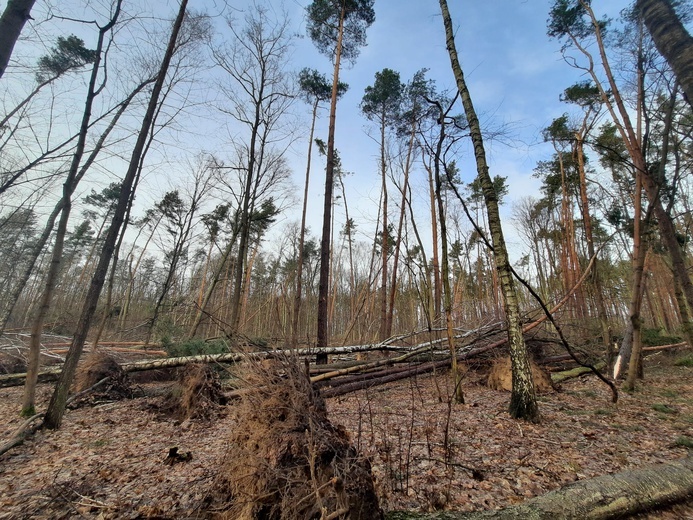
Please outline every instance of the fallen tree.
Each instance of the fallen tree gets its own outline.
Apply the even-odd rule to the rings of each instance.
[[[576,482],[565,487],[501,510],[468,513],[456,512],[414,513],[403,511],[390,512],[386,516],[386,520],[481,520],[485,519],[504,520],[551,520],[559,518],[565,520],[605,520],[619,518],[664,507],[693,498],[693,457],[689,456],[685,459],[668,463],[648,466]]]
[[[268,350],[263,351],[235,353],[208,354],[182,357],[165,358],[124,363],[120,366],[125,373],[181,367],[191,363],[236,363],[248,358],[263,359],[271,358],[278,353],[286,352],[286,350]],[[417,354],[433,350],[437,347],[442,345],[443,339],[432,340],[411,346],[396,346],[391,344],[391,338],[382,343],[324,348],[319,351],[326,355],[339,355],[379,351],[387,351],[402,352],[405,360]],[[0,375],[0,388],[23,385],[26,377],[25,373],[10,374]],[[39,383],[57,381],[63,366],[55,366],[44,369],[38,376]],[[290,349],[291,354],[302,357],[315,355],[317,350],[313,348]],[[462,332],[454,337],[458,340],[472,337],[485,331],[488,327]],[[382,364],[388,364],[394,361],[386,361]],[[399,340],[403,336],[397,336]],[[420,334],[416,332],[411,335]],[[398,356],[395,360],[402,356]]]

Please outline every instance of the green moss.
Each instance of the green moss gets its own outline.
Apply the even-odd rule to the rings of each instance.
[[[674,363],[675,366],[692,367],[693,367],[693,355],[687,355],[685,356],[677,359]]]
[[[601,409],[597,409],[593,412],[595,416],[596,415],[611,416],[613,415],[613,412],[611,410]]]
[[[91,442],[91,447],[96,448],[101,448],[111,443],[110,439],[101,438]]]
[[[661,328],[642,328],[642,342],[643,346],[653,346],[668,345],[678,343],[682,341],[682,338],[678,336],[671,336],[663,334]]]
[[[679,436],[674,442],[675,446],[685,447],[689,449],[693,449],[693,438],[683,435],[684,436]]]
[[[679,396],[679,393],[676,391],[668,389],[665,389],[659,393],[661,396],[669,398],[675,398]]]
[[[652,405],[652,408],[657,411],[666,414],[674,414],[678,411],[665,404],[661,404],[657,403]]]
[[[23,409],[20,413],[21,418],[22,417],[27,417],[25,418],[33,417],[36,413],[35,408],[36,407],[32,406],[31,407]]]

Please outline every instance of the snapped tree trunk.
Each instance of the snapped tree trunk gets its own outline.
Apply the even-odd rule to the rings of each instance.
[[[482,186],[486,207],[490,233],[491,233],[494,257],[501,284],[508,329],[508,337],[512,367],[512,391],[509,412],[512,417],[538,422],[539,413],[528,354],[522,333],[519,308],[512,272],[504,239],[498,207],[498,197],[492,180],[489,173],[481,129],[457,54],[452,23],[446,0],[440,0],[441,9],[446,36],[446,45],[469,127],[474,149],[478,175]]]

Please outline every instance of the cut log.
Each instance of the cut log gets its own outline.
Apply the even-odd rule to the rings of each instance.
[[[501,510],[469,513],[451,512],[425,513],[391,512],[386,515],[386,520],[481,520],[485,519],[504,520],[551,520],[555,519],[572,520],[605,520],[625,517],[639,513],[661,508],[671,504],[693,498],[693,456],[683,460],[640,468],[577,482],[560,489]]]

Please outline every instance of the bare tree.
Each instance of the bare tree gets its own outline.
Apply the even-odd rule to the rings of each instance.
[[[27,365],[27,374],[21,414],[30,416],[34,414],[35,393],[39,367],[40,346],[44,320],[49,310],[62,258],[64,241],[70,214],[71,204],[71,197],[77,185],[79,171],[85,148],[93,104],[103,85],[99,86],[97,84],[105,41],[107,36],[116,24],[120,13],[121,0],[118,1],[108,23],[99,28],[99,34],[85,103],[77,146],[65,181],[63,185],[62,200],[62,208],[56,232],[51,261],[49,270],[46,276],[45,285],[38,311],[32,326],[29,359]]]
[[[98,302],[108,269],[128,206],[131,201],[132,189],[139,168],[149,131],[152,126],[166,76],[186,12],[187,0],[182,0],[177,17],[173,25],[169,42],[160,67],[131,157],[128,169],[122,183],[121,191],[111,225],[106,236],[97,267],[91,282],[78,324],[62,370],[47,410],[44,423],[47,428],[59,429],[65,410],[69,388],[72,382]]]
[[[237,332],[239,327],[241,301],[244,289],[244,275],[246,271],[251,229],[251,218],[260,172],[265,168],[264,161],[270,161],[273,146],[287,137],[280,123],[293,99],[291,87],[288,82],[287,59],[291,46],[291,38],[287,16],[272,22],[266,8],[256,5],[245,16],[245,26],[238,31],[233,20],[227,20],[232,40],[226,48],[214,49],[213,54],[218,65],[228,74],[230,85],[221,84],[221,90],[231,105],[220,109],[242,126],[242,130],[235,143],[239,171],[243,172],[243,191],[239,201],[239,241],[237,259],[234,269],[231,305],[231,333]]]
[[[483,190],[496,264],[500,277],[505,307],[512,368],[512,393],[509,411],[512,417],[536,422],[539,418],[539,414],[528,355],[523,336],[518,303],[511,266],[509,260],[502,229],[498,206],[498,196],[489,172],[481,129],[457,54],[452,23],[446,0],[440,0],[440,4],[446,36],[446,44],[471,135],[476,160],[478,177]]]

